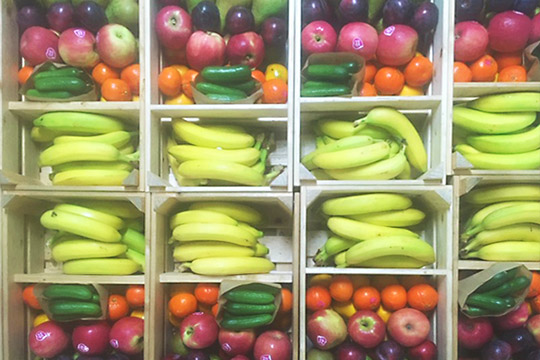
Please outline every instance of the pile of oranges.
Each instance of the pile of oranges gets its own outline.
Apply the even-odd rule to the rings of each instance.
[[[529,290],[526,301],[527,300],[533,313],[540,314],[540,272],[533,272],[532,280],[530,286]]]
[[[454,82],[527,82],[527,69],[523,66],[522,51],[511,53],[495,53],[492,55],[487,54],[472,63],[466,64],[462,62],[454,62]]]

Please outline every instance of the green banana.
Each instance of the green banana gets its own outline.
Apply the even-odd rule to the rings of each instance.
[[[343,268],[347,267],[346,255],[346,251],[345,251],[338,253],[334,258],[334,264],[339,268]]]
[[[530,203],[526,201],[507,201],[505,202],[500,202],[489,205],[476,212],[470,219],[465,226],[466,230],[469,230],[474,227],[480,224],[484,220],[486,216],[497,210],[511,206],[525,204]]]
[[[356,167],[370,164],[387,157],[390,152],[390,147],[388,143],[383,141],[379,141],[369,145],[331,152],[321,153],[315,156],[313,160],[314,165],[325,170],[330,169],[343,169]]]
[[[209,258],[197,259],[190,263],[184,264],[193,272],[200,275],[215,276],[222,276],[248,274],[268,273],[276,268],[275,266],[270,260],[259,257],[211,257]]]
[[[213,211],[205,210],[186,210],[188,211],[183,211],[172,216],[170,220],[170,229],[173,229],[180,225],[190,223],[213,223],[234,225],[238,225],[238,221],[225,214]]]
[[[132,134],[126,131],[116,131],[112,132],[94,136],[68,136],[70,135],[59,136],[54,139],[54,144],[58,144],[76,142],[95,142],[108,144],[113,146],[117,148],[121,148],[127,144],[131,141]]]
[[[396,179],[403,180],[408,180],[412,179],[412,170],[410,165],[408,161],[405,164],[404,170],[396,177]]]
[[[144,234],[141,233],[133,229],[129,228],[124,232],[121,241],[128,246],[128,248],[138,252],[145,255],[146,249],[146,242]]]
[[[125,179],[130,175],[130,171],[118,170],[83,169],[75,169],[56,173],[52,180],[53,185],[63,186],[122,186]]]
[[[409,208],[409,209],[366,214],[349,216],[351,219],[376,225],[395,227],[408,227],[416,225],[422,222],[425,217],[425,213],[417,209]]]
[[[529,111],[540,112],[540,92],[514,92],[512,93],[498,94],[483,96],[478,99],[468,103],[468,106],[475,109],[493,113],[523,112]]]
[[[173,231],[173,238],[181,242],[200,241],[221,241],[249,247],[255,246],[257,239],[249,232],[237,226],[222,224],[206,224],[190,223],[177,226]]]
[[[386,211],[403,210],[410,208],[412,205],[412,201],[404,195],[391,193],[370,193],[368,194],[356,195],[332,199],[325,201],[322,205],[322,211],[327,215],[340,215],[344,216],[351,215],[357,215],[375,213]]]
[[[532,202],[527,204],[515,205],[496,210],[486,216],[482,222],[464,233],[468,236],[474,235],[484,230],[492,230],[501,228],[506,226],[527,223],[531,223],[540,224],[540,202]]]
[[[255,186],[265,186],[266,180],[263,174],[255,169],[239,164],[214,160],[191,160],[183,163],[179,166],[178,171],[180,175],[188,179],[210,179],[227,181],[242,185]]]
[[[260,238],[264,236],[264,233],[261,231],[253,227],[246,223],[240,222],[238,222],[237,226],[249,232],[256,238]]]
[[[260,257],[264,257],[265,256],[269,253],[269,248],[264,245],[260,243],[257,243],[255,246],[255,252],[254,256]]]
[[[536,119],[536,112],[520,112],[499,114],[484,112],[459,105],[453,107],[453,123],[462,128],[469,131],[481,134],[505,134],[521,130],[531,125]]]
[[[126,245],[118,243],[107,243],[93,240],[83,239],[75,240],[63,241],[52,248],[52,256],[55,261],[59,262],[63,262],[76,259],[99,258],[104,258],[113,257],[124,254],[127,249]]]
[[[116,216],[112,215],[96,210],[89,208],[71,204],[63,203],[64,204],[59,204],[54,207],[54,211],[62,211],[77,215],[83,216],[108,225],[118,230],[124,228],[124,221],[120,218]]]
[[[121,121],[109,116],[90,113],[66,111],[68,112],[52,112],[46,113],[37,118],[33,122],[34,126],[43,127],[49,130],[59,133],[90,135],[104,134],[116,131],[120,131],[124,130],[124,125]]]
[[[202,258],[213,257],[250,257],[255,256],[255,248],[237,245],[220,241],[198,241],[196,242],[187,242],[175,247],[174,250],[173,256],[176,261],[183,262],[187,262]]]
[[[515,154],[529,152],[540,148],[540,124],[534,128],[528,131],[518,134],[496,135],[483,135],[467,136],[467,142],[476,149],[482,152],[504,154]]]
[[[98,259],[85,259],[73,260],[63,263],[63,273],[71,275],[131,275],[141,270],[140,265],[130,259],[114,258],[100,258]]]
[[[203,126],[181,119],[173,119],[172,124],[174,134],[179,138],[193,145],[207,147],[211,148],[236,149],[251,148],[255,143],[254,137],[246,133],[236,133],[226,132],[214,129],[209,129]]]
[[[540,262],[540,242],[530,242],[508,241],[490,244],[482,247],[478,251],[473,251],[463,255],[464,259],[478,258],[487,261],[512,261],[525,262],[529,261],[534,262]]]
[[[368,136],[374,139],[375,140],[386,140],[392,138],[392,135],[384,129],[374,126],[367,125],[363,127],[361,126],[355,127],[354,130],[355,135],[360,136]]]
[[[487,230],[479,232],[461,251],[466,253],[477,250],[483,246],[498,242],[509,241],[513,241],[540,242],[540,226],[533,224],[518,224],[516,225],[512,225],[499,228],[495,230]]]
[[[333,169],[335,170],[328,169],[324,171],[333,178],[339,180],[390,180],[395,178],[402,173],[405,168],[407,163],[407,159],[402,150],[400,153],[389,159],[379,161],[371,164],[349,169]]]
[[[32,127],[30,135],[32,140],[39,143],[46,143],[54,141],[54,140],[58,135],[58,133],[43,127],[34,127],[36,126]]]
[[[192,210],[204,210],[218,212],[226,215],[238,221],[244,222],[253,225],[259,225],[263,220],[263,216],[259,211],[248,205],[238,203],[214,201],[200,201],[192,204],[189,209]]]
[[[465,145],[458,145],[455,149],[459,152],[477,169],[498,170],[535,170],[540,168],[540,149],[518,154],[494,154],[477,152],[479,153],[472,153],[469,151],[464,151]]]
[[[351,136],[344,138],[340,139],[332,143],[326,144],[318,148],[314,151],[307,155],[302,158],[302,164],[309,170],[314,170],[317,166],[313,163],[313,159],[318,155],[328,153],[354,148],[365,146],[373,143],[373,138],[366,136]]]
[[[216,149],[190,145],[177,145],[168,149],[169,154],[173,156],[180,162],[192,160],[212,160],[237,163],[247,166],[252,166],[260,159],[260,151],[254,147],[232,150]]]
[[[391,236],[401,236],[418,237],[418,235],[411,231],[406,229],[389,227],[371,224],[340,217],[332,217],[328,219],[327,226],[333,233],[346,239],[357,241],[363,241],[378,237]]]
[[[468,203],[478,205],[489,204],[508,201],[540,201],[540,185],[532,184],[513,184],[509,185],[500,185],[486,186],[473,190],[462,198]]]
[[[144,274],[146,266],[145,255],[140,253],[139,252],[132,249],[128,249],[125,254],[126,257],[131,260],[138,264],[141,268]]]
[[[355,244],[356,244],[356,241],[349,240],[345,239],[335,236],[330,236],[327,240],[323,246],[318,250],[313,260],[317,266],[322,266],[326,264],[331,257],[347,250]]]
[[[41,153],[39,158],[41,166],[53,166],[65,163],[79,161],[126,161],[126,162],[138,160],[138,155],[128,156],[121,154],[119,150],[110,144],[87,142],[72,142],[54,145],[46,149]]]

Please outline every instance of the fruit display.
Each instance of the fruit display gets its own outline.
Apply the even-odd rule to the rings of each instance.
[[[456,8],[456,17],[454,51],[454,83],[479,82],[526,82],[534,77],[538,80],[538,75],[528,74],[532,66],[525,59],[526,50],[534,55],[533,44],[540,40],[540,16],[538,12],[539,5],[537,1],[515,1],[477,0],[473,1],[459,0],[455,2]]]
[[[327,220],[327,226],[330,233],[325,243],[316,254],[314,261],[317,265],[322,266],[334,265],[341,268],[348,267],[383,268],[421,268],[435,262],[435,253],[433,247],[427,242],[420,238],[421,228],[415,226],[422,223],[426,215],[423,211],[414,208],[412,200],[406,196],[394,193],[369,193],[328,199],[322,203],[321,212]]]
[[[428,280],[420,276],[393,276],[336,275],[332,276],[324,274],[311,277],[306,293],[306,306],[309,312],[306,325],[307,335],[309,341],[307,359],[352,359],[358,360],[373,359],[383,360],[390,359],[433,360],[438,359],[436,345],[429,339],[431,331],[431,319],[439,299],[438,293]]]
[[[359,96],[418,96],[425,95],[434,74],[434,67],[429,55],[439,20],[439,10],[436,4],[429,1],[390,0],[372,1],[362,0],[358,1],[344,0],[302,0],[302,30],[301,37],[302,59],[304,63],[309,55],[322,53],[347,52],[362,56],[366,60],[364,76],[356,79],[361,82]],[[320,90],[316,91],[305,83],[302,92],[302,96],[333,96],[350,94],[350,89],[346,94],[343,84],[341,89],[332,84],[320,84]],[[334,71],[325,73],[331,82],[340,82],[339,74]]]
[[[475,169],[496,170],[535,170],[540,169],[540,125],[537,119],[540,112],[540,92],[516,92],[504,94],[488,95],[464,104],[455,105],[453,109],[454,141],[454,149],[462,155]]]
[[[522,262],[526,261],[539,262],[540,258],[540,204],[540,185],[534,184],[510,184],[508,185],[496,185],[480,187],[462,197],[462,221],[466,224],[461,228],[460,246],[461,250],[460,254],[462,259],[479,259],[489,261],[515,261]]]

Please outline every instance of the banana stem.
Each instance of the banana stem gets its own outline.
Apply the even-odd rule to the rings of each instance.
[[[367,124],[366,121],[368,117],[367,116],[354,121],[353,126],[355,128],[355,132],[362,130]]]
[[[256,136],[256,142],[254,146],[255,149],[260,150],[264,142],[266,135],[265,133],[262,133]]]
[[[271,132],[269,136],[263,144],[263,148],[269,151],[275,147],[275,134]]]
[[[473,258],[477,258],[478,256],[478,252],[468,252],[470,253],[464,254],[463,253],[462,258],[466,259]]]
[[[323,266],[328,265],[328,261],[330,257],[327,253],[324,247],[321,247],[317,252],[314,258],[313,259],[314,263],[318,266]]]
[[[280,175],[284,168],[283,166],[276,166],[272,168],[272,169],[269,173],[265,175],[265,185],[270,185],[271,182],[279,175]]]
[[[320,137],[316,137],[316,148],[318,149],[324,146],[325,144],[325,143],[322,137],[318,136]]]
[[[483,230],[481,225],[477,225],[468,230],[463,234],[463,237],[470,238],[477,234]]]
[[[267,149],[263,148],[262,150],[261,148],[260,158],[259,162],[252,167],[252,169],[262,174],[264,174],[264,173],[266,169],[266,161],[268,156],[268,152]]]
[[[120,159],[121,160],[128,162],[134,162],[139,160],[140,156],[139,150],[131,154],[121,156]]]

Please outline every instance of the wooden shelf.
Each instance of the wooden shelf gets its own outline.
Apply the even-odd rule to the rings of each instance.
[[[371,268],[346,268],[324,267],[306,267],[306,274],[336,274],[359,275],[365,274],[370,275],[430,275],[445,276],[449,274],[449,270],[437,269],[393,269]]]
[[[540,88],[540,82],[507,83],[472,83],[454,83],[454,99],[459,98],[465,98],[476,97],[489,94],[493,94],[510,92],[531,91],[538,91]]]
[[[100,275],[72,275],[49,273],[38,273],[36,274],[14,274],[14,281],[17,283],[92,283],[116,285],[131,284],[144,284],[145,275],[114,276]]]
[[[398,107],[404,110],[409,110],[428,109],[438,106],[441,101],[441,96],[413,96],[409,97],[391,96],[379,96],[377,97],[355,97],[351,98],[339,97],[300,98],[300,108],[301,112],[313,112],[322,111],[326,112],[333,111],[357,111],[368,110],[376,106],[383,106]]]
[[[459,260],[458,263],[458,270],[483,270],[497,263],[497,262],[484,261],[478,260],[479,261],[463,260]],[[536,262],[519,262],[526,266],[530,270],[540,270],[540,263]]]
[[[279,104],[275,105],[269,104],[259,104],[255,105],[247,104],[206,104],[204,105],[149,105],[152,113],[160,117],[205,117],[228,118],[261,118],[288,117],[288,104]]]
[[[292,283],[293,276],[292,272],[286,272],[274,271],[267,274],[235,275],[237,276],[205,276],[189,273],[170,272],[161,274],[159,278],[161,283],[191,283],[208,282],[219,283],[223,280],[237,280],[248,281],[267,282],[288,283]]]

